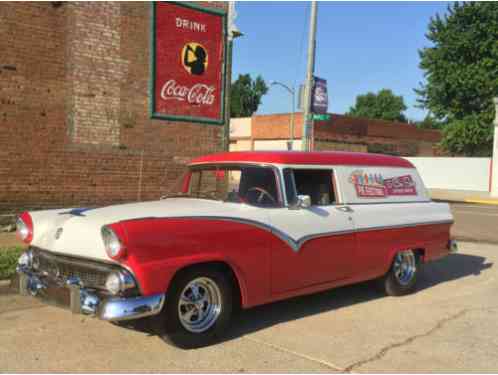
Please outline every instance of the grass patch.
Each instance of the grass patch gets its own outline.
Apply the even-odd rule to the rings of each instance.
[[[13,247],[0,248],[0,280],[8,279],[15,274],[16,270],[17,262],[19,257],[24,250],[24,248],[20,246],[11,246]]]

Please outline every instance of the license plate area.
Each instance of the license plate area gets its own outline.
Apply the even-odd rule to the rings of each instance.
[[[70,289],[56,285],[52,285],[48,284],[46,288],[41,290],[37,293],[36,298],[40,299],[44,302],[48,304],[63,308],[70,309],[71,305],[71,293]]]
[[[76,294],[73,289],[61,284],[47,278],[31,277],[25,274],[20,274],[19,281],[19,288],[20,294],[34,297],[44,303],[67,309],[72,309],[71,299],[75,297],[79,299],[79,289]]]

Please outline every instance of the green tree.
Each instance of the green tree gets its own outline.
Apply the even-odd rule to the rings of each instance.
[[[370,92],[366,94],[356,96],[356,104],[351,108],[347,114],[354,117],[361,117],[373,119],[381,119],[391,121],[395,121],[408,122],[403,112],[407,109],[402,96],[397,96],[389,89],[383,89],[376,93]]]
[[[231,84],[231,98],[230,107],[231,117],[249,117],[255,112],[256,112],[261,102],[262,96],[266,94],[268,90],[268,88],[265,82],[261,76],[257,76],[254,81],[248,73],[243,75],[239,75],[238,79]]]
[[[452,154],[475,155],[490,155],[492,147],[490,141],[492,130],[493,108],[492,98],[498,95],[498,3],[472,2],[474,3],[458,3],[448,6],[447,14],[442,17],[438,14],[430,20],[426,36],[432,45],[419,51],[421,68],[425,71],[425,80],[416,91],[420,106],[429,109],[437,119],[446,123],[442,145]]]
[[[422,129],[441,129],[444,127],[444,123],[439,121],[433,116],[429,114],[422,121],[418,121],[414,122],[414,124],[417,128]]]
[[[443,139],[441,143],[444,149],[455,155],[478,156],[489,156],[493,141],[493,135],[486,123],[483,123],[481,118],[478,114],[473,114],[460,119],[454,120],[443,128]]]

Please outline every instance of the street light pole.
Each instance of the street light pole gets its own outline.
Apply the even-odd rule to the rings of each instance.
[[[305,151],[310,151],[311,143],[310,134],[313,123],[311,110],[313,78],[315,59],[316,37],[317,1],[311,1],[310,28],[308,46],[308,55],[304,99],[304,114],[302,150]]]
[[[290,116],[290,130],[288,146],[288,150],[292,150],[293,148],[294,136],[294,122],[295,100],[295,87],[291,88],[285,84],[277,81],[271,81],[270,86],[277,85],[282,87],[290,93],[292,100],[292,104]]]

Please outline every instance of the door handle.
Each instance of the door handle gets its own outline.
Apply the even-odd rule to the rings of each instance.
[[[355,211],[350,207],[348,206],[340,206],[338,207],[334,207],[338,210],[344,212],[351,213]]]

